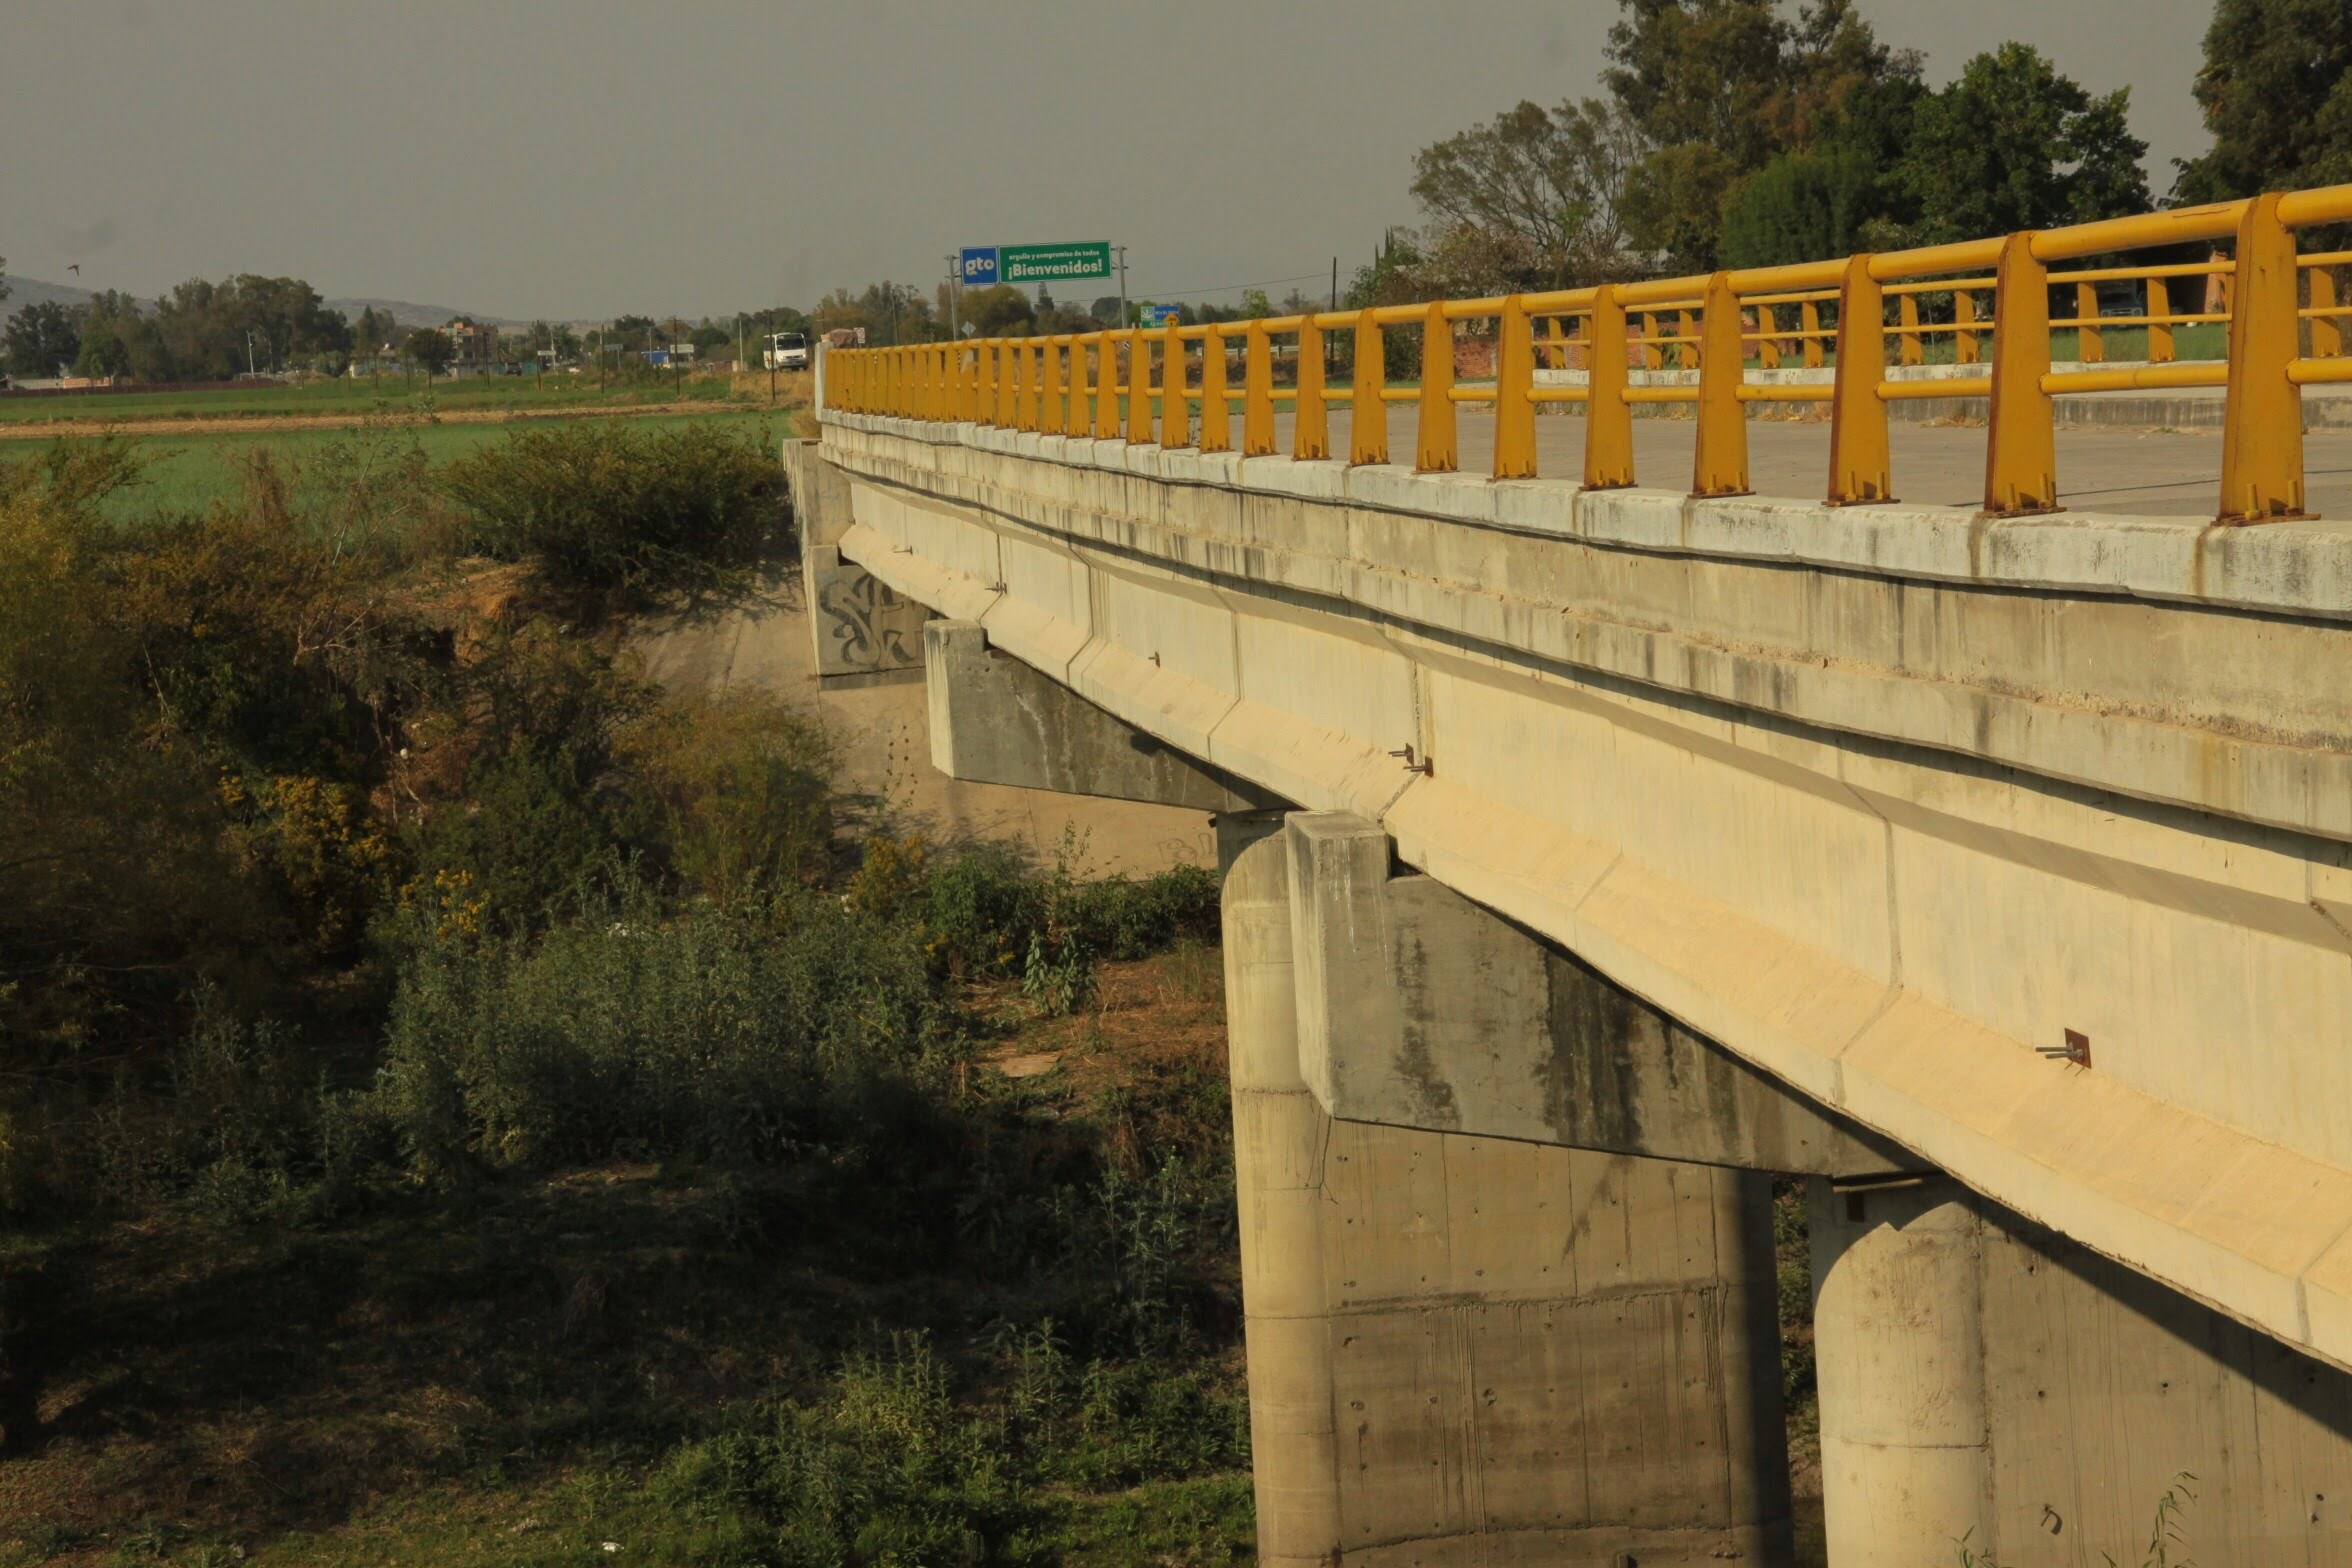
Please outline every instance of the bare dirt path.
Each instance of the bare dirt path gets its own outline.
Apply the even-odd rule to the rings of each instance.
[[[402,426],[501,424],[553,419],[734,414],[753,412],[791,413],[790,404],[769,409],[761,405],[702,400],[659,404],[597,405],[570,408],[453,410],[418,415],[382,413],[224,416],[119,420],[0,421],[0,440],[43,440],[65,436],[94,436],[108,433],[132,436],[231,434],[353,429],[384,423]]]

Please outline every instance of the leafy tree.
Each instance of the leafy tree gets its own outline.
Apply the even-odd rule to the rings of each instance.
[[[2150,202],[2140,162],[2146,147],[2128,130],[2128,88],[2096,100],[2032,47],[2012,41],[1970,60],[1953,83],[1920,99],[1910,149],[1898,174],[1923,216],[1914,233],[1921,242],[1934,243],[2115,216],[2144,208]]]
[[[0,347],[10,373],[24,376],[52,376],[73,363],[80,352],[80,332],[73,313],[59,303],[43,301],[30,304],[12,315],[0,337]]]
[[[354,351],[369,356],[380,353],[384,346],[391,342],[397,329],[397,324],[389,312],[379,312],[372,305],[364,307],[361,315],[351,328]]]
[[[448,334],[438,329],[429,328],[412,331],[404,341],[403,356],[427,371],[428,377],[446,372],[455,357],[455,346]]]
[[[1107,295],[1094,298],[1089,308],[1089,314],[1098,324],[1112,324],[1116,322],[1120,312],[1121,300],[1117,295]]]
[[[964,290],[961,297],[962,320],[971,330],[982,336],[1024,335],[1034,330],[1038,313],[1027,294],[1015,284],[996,284],[984,288]]]
[[[1782,154],[1738,186],[1725,213],[1720,250],[1723,264],[1734,267],[1763,266],[1829,258],[1865,248],[1868,225],[1882,212],[1883,177],[1867,147],[1840,141],[1813,152]]]
[[[2352,9],[2339,0],[2219,0],[2204,41],[2205,61],[2193,89],[2215,143],[2210,151],[2194,160],[2176,160],[2175,199],[2188,203],[2238,198],[2263,192],[2352,181]]]
[[[0,302],[4,302],[9,295],[11,290],[6,278],[5,268],[6,264],[5,257],[0,257]]]
[[[1412,194],[1441,228],[1471,231],[1500,260],[1505,274],[1498,283],[1552,287],[1615,275],[1623,270],[1622,200],[1626,173],[1642,151],[1633,121],[1607,104],[1589,99],[1548,109],[1527,100],[1487,122],[1423,148],[1416,156]]]
[[[1249,288],[1242,291],[1238,309],[1239,319],[1254,320],[1270,318],[1274,314],[1271,300],[1262,288]]]
[[[1882,45],[1849,0],[1819,0],[1790,19],[1770,0],[1623,0],[1625,15],[1611,28],[1605,83],[1648,150],[1626,177],[1622,209],[1630,241],[1678,271],[1705,270],[1721,260],[1722,224],[1743,182],[1777,158],[1842,145],[1864,148],[1881,174],[1898,159],[1909,130],[1909,104],[1918,92],[1919,57]],[[1851,153],[1831,161],[1855,198],[1864,173]],[[1899,204],[1900,187],[1874,174],[1875,196],[1864,196],[1862,206]]]

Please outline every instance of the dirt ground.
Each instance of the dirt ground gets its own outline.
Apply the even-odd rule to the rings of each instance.
[[[1215,836],[1205,812],[951,780],[930,766],[925,689],[921,681],[820,693],[813,671],[813,643],[796,573],[791,573],[769,593],[744,605],[643,622],[635,643],[652,676],[666,683],[748,684],[800,697],[820,709],[834,729],[841,752],[844,784],[870,820],[898,833],[919,832],[938,844],[993,839],[1017,840],[1049,860],[1070,833],[1083,848],[1082,870],[1146,874],[1182,862],[1215,864]]]

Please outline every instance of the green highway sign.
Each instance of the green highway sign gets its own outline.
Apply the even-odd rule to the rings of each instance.
[[[1109,243],[1078,243],[1009,245],[998,246],[999,266],[998,281],[1013,284],[1106,278],[1112,273]]]

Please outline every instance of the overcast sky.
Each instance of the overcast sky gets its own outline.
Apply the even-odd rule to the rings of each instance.
[[[1362,263],[1385,225],[1415,220],[1407,188],[1414,150],[1526,96],[1546,102],[1593,91],[1615,0],[1007,0],[949,5],[930,0],[670,0],[400,0],[0,0],[0,252],[12,273],[151,295],[186,277],[247,271],[304,276],[328,295],[395,297],[511,317],[723,312],[773,302],[809,305],[827,288],[885,277],[931,283],[955,244],[1106,239],[1129,245],[1131,294],[1159,298],[1316,275]],[[2005,36],[2031,41],[2096,93],[2128,84],[2155,191],[2205,142],[2189,92],[2212,0],[1861,0],[1883,40],[1924,51],[1931,83]]]

